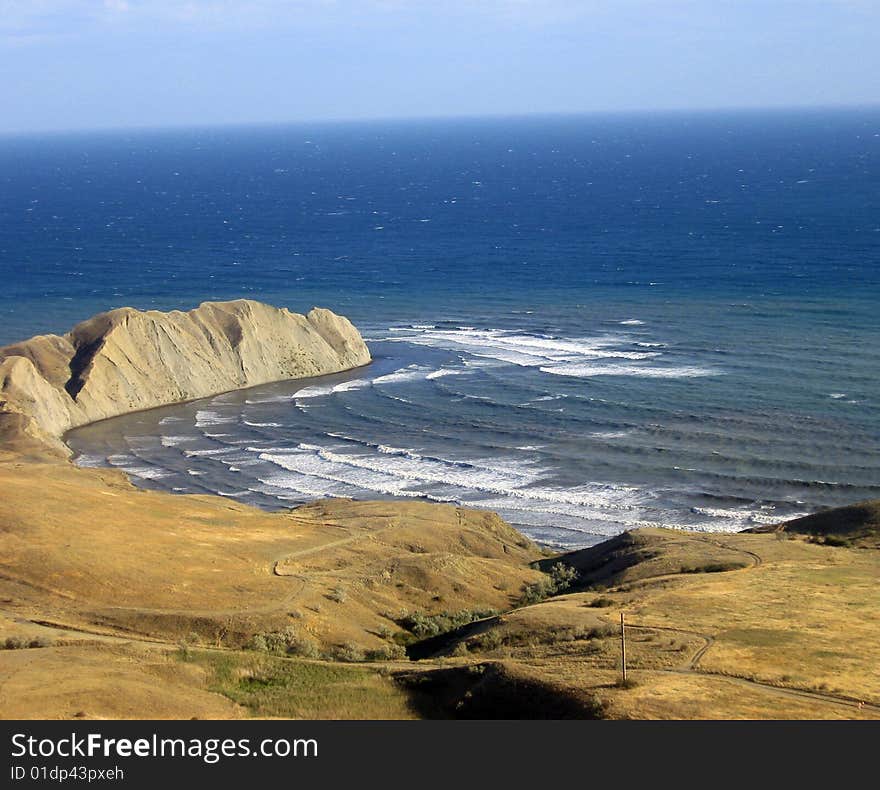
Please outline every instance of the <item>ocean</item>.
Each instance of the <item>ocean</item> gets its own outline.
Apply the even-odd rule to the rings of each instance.
[[[317,304],[347,315],[361,329],[376,361],[366,368],[315,381],[281,383],[111,420],[73,432],[70,439],[81,464],[123,468],[141,486],[187,493],[211,492],[272,509],[320,497],[421,498],[495,510],[538,541],[560,547],[586,546],[631,527],[661,525],[730,532],[880,495],[880,109],[855,109],[383,122],[0,137],[0,343],[67,328],[98,311],[120,306],[186,310],[205,300],[250,297],[303,312]]]

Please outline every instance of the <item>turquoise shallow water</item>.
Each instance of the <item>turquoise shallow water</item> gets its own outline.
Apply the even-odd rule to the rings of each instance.
[[[316,303],[350,315],[369,339],[374,365],[321,382],[276,385],[117,420],[80,431],[72,438],[86,462],[127,468],[142,485],[182,491],[214,491],[271,508],[319,496],[422,497],[497,509],[532,536],[563,545],[583,545],[632,525],[659,523],[731,530],[880,494],[877,295],[880,290],[880,112],[595,117],[207,130],[0,140],[0,240],[2,341],[66,327],[112,306],[189,307],[203,299],[250,296],[304,311]]]

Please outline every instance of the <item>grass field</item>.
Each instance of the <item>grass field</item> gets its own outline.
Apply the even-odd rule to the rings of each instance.
[[[8,459],[0,465],[0,715],[6,718],[215,718],[243,717],[344,718],[880,718],[880,565],[878,507],[869,503],[760,533],[715,536],[658,529],[636,530],[584,551],[551,558],[492,514],[418,502],[320,502],[286,513],[270,514],[221,499],[139,491],[117,473]],[[619,613],[626,613],[629,684],[620,685]]]

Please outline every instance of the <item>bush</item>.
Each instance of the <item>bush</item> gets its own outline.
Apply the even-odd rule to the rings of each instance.
[[[246,646],[252,650],[277,654],[289,654],[307,658],[317,658],[320,654],[318,643],[309,636],[300,634],[294,627],[288,627],[280,631],[254,635]]]
[[[463,657],[469,655],[469,649],[467,643],[463,642],[456,643],[456,645],[451,655],[455,657]]]
[[[536,582],[530,583],[525,586],[517,603],[520,606],[526,606],[540,602],[551,596],[555,591],[551,579],[543,579]]]
[[[611,607],[615,605],[615,601],[609,598],[605,597],[598,597],[586,605],[593,608],[606,608]]]
[[[713,563],[709,563],[699,566],[682,565],[680,569],[680,573],[685,574],[710,573],[723,572],[737,570],[741,569],[745,566],[740,563],[732,562],[717,562]]]
[[[585,638],[590,639],[596,639],[607,638],[616,635],[618,631],[617,627],[607,624],[592,628],[585,632]]]
[[[498,631],[493,629],[482,634],[470,643],[469,647],[471,650],[484,651],[488,651],[495,650],[503,646],[505,641],[503,635]]]
[[[341,587],[337,586],[327,596],[329,599],[338,603],[344,603],[347,599],[347,593],[345,589]]]
[[[28,639],[17,637],[7,637],[3,643],[2,648],[8,650],[12,650],[30,648],[44,648],[50,646],[51,642],[47,639],[43,637],[36,637]]]
[[[304,658],[310,658],[314,659],[320,657],[320,651],[318,642],[310,637],[306,636],[297,636],[288,643],[287,650],[287,654],[295,655]]]
[[[557,593],[567,589],[573,585],[579,577],[578,571],[573,567],[560,562],[552,566],[550,572],[551,579],[555,587]]]
[[[384,645],[382,647],[366,651],[364,657],[366,661],[375,661],[396,660],[404,658],[406,654],[405,648],[400,645],[394,644]]]
[[[451,631],[478,620],[497,615],[497,610],[491,609],[478,609],[476,610],[463,610],[456,612],[445,611],[431,615],[423,613],[417,613],[407,614],[397,621],[399,625],[419,639],[425,639]]]
[[[525,585],[517,605],[524,606],[538,603],[554,595],[560,594],[571,587],[579,579],[579,574],[576,569],[558,561],[551,567],[547,578]]]
[[[356,644],[349,642],[337,647],[332,653],[331,657],[338,661],[355,663],[365,661],[365,656],[363,650]]]

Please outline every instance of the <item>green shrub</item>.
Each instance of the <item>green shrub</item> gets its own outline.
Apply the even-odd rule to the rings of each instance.
[[[310,637],[300,635],[291,640],[288,644],[287,649],[287,654],[295,655],[304,658],[310,658],[314,659],[320,657],[320,651],[318,642]]]
[[[364,657],[366,661],[374,661],[397,660],[404,658],[407,655],[404,647],[396,644],[388,644],[379,648],[371,649],[365,652]]]
[[[458,612],[445,611],[435,614],[417,613],[407,614],[398,620],[398,624],[419,639],[425,639],[451,631],[475,621],[496,615],[498,610],[490,609],[479,609],[475,610],[462,610]]]
[[[43,648],[51,646],[52,642],[44,637],[33,637],[29,639],[11,636],[6,638],[2,644],[0,644],[0,648],[8,650],[12,650],[30,648]]]
[[[550,569],[548,577],[526,585],[523,590],[517,605],[524,606],[538,603],[554,595],[560,594],[570,588],[580,578],[577,569],[558,561]]]
[[[714,562],[698,566],[684,565],[680,567],[680,573],[685,574],[709,573],[724,572],[742,569],[744,567],[741,563],[731,562]]]
[[[605,597],[600,597],[593,600],[587,604],[588,607],[597,608],[606,608],[611,607],[615,605],[615,601],[609,598]]]
[[[482,634],[472,641],[469,646],[470,650],[485,651],[489,651],[497,649],[503,646],[505,642],[503,635],[499,631],[492,629]]]
[[[455,657],[463,657],[469,655],[469,649],[467,643],[462,641],[462,642],[457,643],[451,655]]]
[[[573,567],[560,562],[553,565],[550,570],[550,575],[557,593],[561,592],[571,587],[579,579],[579,572]]]
[[[251,650],[276,654],[286,654],[295,655],[306,658],[318,658],[320,654],[318,643],[311,637],[300,633],[296,628],[289,626],[280,631],[257,634],[252,637],[247,646]]]
[[[538,603],[553,595],[555,591],[551,579],[541,579],[539,581],[527,584],[523,589],[520,597],[517,603],[520,606],[526,606]]]
[[[344,603],[347,599],[347,593],[345,589],[337,585],[327,596],[329,599],[338,603]]]
[[[331,653],[331,657],[337,661],[355,663],[365,661],[365,656],[363,651],[358,645],[348,642],[335,648]]]

